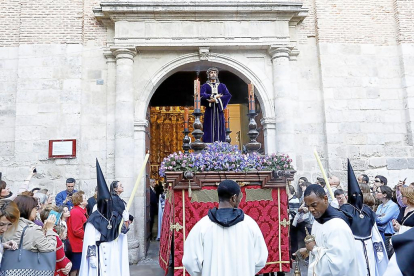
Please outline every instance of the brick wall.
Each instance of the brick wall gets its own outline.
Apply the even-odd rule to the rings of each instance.
[[[11,46],[17,46],[21,44],[86,44],[91,40],[96,45],[103,45],[106,40],[106,28],[100,23],[95,20],[92,10],[94,7],[98,6],[100,1],[94,0],[63,0],[59,1],[51,0],[34,1],[30,0],[2,0],[0,3],[1,16],[0,17],[0,24],[5,31],[0,33],[0,47]]]
[[[306,37],[311,36],[317,36],[319,41],[323,42],[342,43],[374,44],[379,45],[394,45],[397,41],[397,34],[396,7],[395,0],[369,0],[365,1],[353,0],[344,1],[340,0],[305,0],[303,5],[309,9],[309,15],[300,26],[301,31],[300,40],[301,43],[306,43]],[[412,18],[412,14],[413,6],[411,10],[407,11],[405,17]],[[407,25],[413,23],[408,20],[403,19]],[[405,4],[405,7],[412,6],[411,2],[410,4]],[[410,2],[408,1],[396,1],[399,2]]]
[[[398,30],[398,41],[401,43],[413,43],[414,39],[414,1],[408,0],[394,0],[394,5],[396,22]]]
[[[4,47],[7,46],[17,46],[19,42],[20,20],[20,0],[2,0],[0,3],[0,25],[2,29],[0,33],[0,46]]]

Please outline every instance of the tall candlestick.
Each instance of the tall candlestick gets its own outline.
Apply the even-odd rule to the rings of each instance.
[[[189,117],[189,111],[187,107],[185,107],[184,110],[184,129],[186,130],[188,129]]]
[[[227,108],[223,111],[225,111],[225,128],[228,129],[229,129],[229,109]]]

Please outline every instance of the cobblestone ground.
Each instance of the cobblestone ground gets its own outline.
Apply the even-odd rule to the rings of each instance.
[[[136,265],[130,266],[130,276],[164,276],[164,271],[160,267],[158,263],[159,242],[155,241],[152,241],[148,250],[146,258],[142,260]],[[285,276],[293,276],[293,270],[290,272],[285,274]],[[301,271],[306,271],[306,267],[301,267]],[[171,270],[167,276],[173,276]],[[306,276],[306,273],[302,273],[302,276]]]
[[[147,254],[147,257],[139,262],[137,265],[134,265],[130,266],[130,275],[133,276],[164,276],[164,272],[160,267],[158,263],[159,242],[155,241],[151,241]],[[172,272],[171,274],[168,274],[168,276],[172,276]]]

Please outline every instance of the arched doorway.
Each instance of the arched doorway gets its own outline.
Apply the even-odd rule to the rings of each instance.
[[[198,53],[187,53],[188,54],[174,55],[173,57],[163,56],[162,60],[157,61],[157,66],[151,66],[146,62],[145,57],[146,53],[142,53],[136,61],[134,70],[140,78],[135,78],[135,111],[134,150],[136,154],[134,156],[134,165],[139,166],[142,162],[144,153],[150,149],[150,144],[144,142],[150,140],[150,121],[151,101],[162,85],[173,75],[180,72],[190,74],[188,88],[187,94],[189,95],[189,103],[192,107],[193,86],[193,82],[196,77],[196,73],[200,71],[200,77],[205,77],[205,71],[210,67],[218,67],[222,73],[227,72],[237,78],[247,91],[247,84],[252,83],[255,87],[255,94],[260,111],[263,117],[261,121],[263,126],[261,131],[263,140],[262,144],[267,152],[275,152],[275,119],[273,85],[271,77],[271,72],[259,70],[258,67],[254,67],[242,60],[227,54],[211,53],[208,60],[203,60]],[[146,183],[140,193],[136,213],[140,214],[136,229],[138,241],[141,246],[139,248],[139,256],[145,256],[149,243],[149,207],[150,203],[149,199],[150,165],[148,168]],[[223,82],[222,74],[219,79]],[[182,89],[175,93],[182,93]],[[145,64],[149,66],[142,66]]]
[[[194,80],[198,77],[202,85],[207,80],[206,71],[193,71],[187,70],[177,72],[171,75],[160,84],[151,98],[147,114],[149,124],[148,135],[150,150],[152,153],[150,160],[150,168],[148,173],[151,179],[155,179],[158,183],[163,183],[163,178],[160,177],[158,173],[161,162],[165,157],[174,152],[183,151],[182,147],[184,135],[183,132],[183,108],[187,107],[192,110],[194,101],[193,96],[193,86]],[[248,87],[245,81],[235,74],[229,71],[220,69],[219,80],[226,85],[232,95],[231,100],[227,108],[230,110],[231,118],[230,127],[232,131],[232,144],[241,147],[250,141],[247,134],[248,130]],[[258,141],[262,143],[262,152],[264,152],[264,137],[260,122],[263,117],[259,102],[256,98],[256,109],[259,113],[256,119],[259,131]],[[149,237],[156,237],[158,228],[157,221],[158,214],[155,218],[154,227],[145,234],[149,243]],[[147,202],[150,201],[149,181],[147,188]],[[192,125],[193,119],[190,115],[190,131],[192,131]],[[147,216],[149,216],[151,207],[147,204]]]

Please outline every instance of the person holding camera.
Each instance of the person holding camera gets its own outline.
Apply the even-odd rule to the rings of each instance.
[[[61,206],[65,205],[69,207],[70,210],[73,206],[72,199],[72,195],[77,192],[74,188],[76,182],[74,178],[68,178],[66,181],[66,190],[62,191],[57,194],[55,199],[56,203],[56,206]]]

